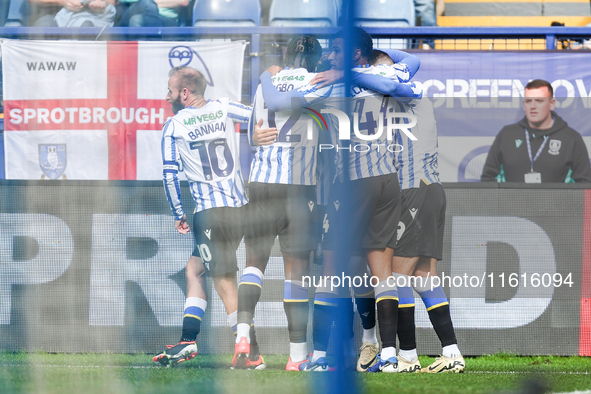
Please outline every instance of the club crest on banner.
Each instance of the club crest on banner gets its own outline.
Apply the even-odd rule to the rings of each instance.
[[[39,144],[39,164],[44,174],[40,177],[43,179],[48,178],[53,180],[61,178],[66,179],[64,172],[67,164],[67,148],[66,144]]]
[[[208,86],[214,86],[213,79],[206,64],[195,50],[187,46],[174,46],[169,52],[169,61],[171,68],[182,66],[186,66],[194,68],[201,72],[206,80]]]

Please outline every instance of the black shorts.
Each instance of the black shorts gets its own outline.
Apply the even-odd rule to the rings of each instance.
[[[397,173],[360,179],[351,182],[347,185],[336,184],[331,189],[331,195],[324,225],[325,233],[324,237],[325,249],[332,250],[347,248],[354,253],[362,249],[382,249],[395,246],[397,228],[400,217],[400,191]]]
[[[238,271],[236,255],[236,251],[243,236],[243,218],[246,207],[220,207],[218,208],[212,208],[201,211],[193,215],[193,225],[191,229],[193,233],[195,241],[195,248],[192,255],[201,258],[205,267],[207,268],[211,276],[215,277]]]
[[[409,257],[425,256],[442,260],[443,240],[445,222],[446,198],[442,185],[437,183],[429,185],[421,183],[420,187],[404,190],[401,194],[402,210],[398,233],[398,240],[395,250],[395,256]]]
[[[279,237],[281,252],[288,254],[307,254],[316,249],[315,224],[316,220],[316,203],[315,186],[272,184],[254,182],[249,184],[248,193],[249,203],[247,207],[248,226],[245,230],[245,241],[251,254],[256,258],[258,262],[263,264],[267,262],[276,237]]]

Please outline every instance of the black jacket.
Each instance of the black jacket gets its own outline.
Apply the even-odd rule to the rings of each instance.
[[[576,182],[591,182],[591,168],[587,149],[580,134],[568,126],[564,120],[553,112],[554,124],[550,129],[542,130],[530,128],[525,117],[519,123],[506,126],[497,135],[489,152],[481,178],[482,181],[495,181],[497,176],[503,171],[505,182],[524,182],[524,175],[531,171],[531,162],[529,158],[525,136],[525,130],[528,129],[531,145],[532,156],[534,158],[546,135],[548,139],[542,152],[533,165],[534,172],[540,172],[542,182],[565,182],[569,171],[572,170],[571,178]]]

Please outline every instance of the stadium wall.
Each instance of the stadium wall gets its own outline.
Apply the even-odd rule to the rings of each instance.
[[[193,249],[192,237],[177,234],[160,182],[76,181],[0,181],[0,349],[57,352],[158,352],[164,344],[176,342],[180,333],[185,286],[184,266]],[[575,185],[557,188],[547,185],[525,186],[521,185],[445,184],[448,202],[443,260],[438,269],[448,296],[460,346],[464,354],[475,355],[508,352],[520,354],[591,355],[591,191]],[[288,339],[282,302],[283,284],[282,260],[276,244],[265,277],[264,290],[254,318],[263,353],[288,353]],[[231,353],[233,341],[221,300],[213,292],[209,282],[210,300],[198,340],[200,353]],[[440,348],[421,301],[417,299],[417,336],[420,354],[439,354]],[[244,268],[245,258],[243,244],[238,251],[239,267]],[[182,190],[190,213],[189,191],[185,183]],[[361,325],[356,321],[357,341]]]

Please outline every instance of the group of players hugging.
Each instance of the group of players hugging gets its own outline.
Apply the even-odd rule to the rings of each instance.
[[[411,82],[421,63],[416,56],[397,50],[374,51],[371,37],[359,27],[336,34],[328,59],[330,70],[316,73],[323,51],[316,37],[296,36],[288,43],[284,69],[273,65],[262,74],[252,107],[225,98],[204,100],[205,80],[197,70],[181,66],[170,71],[167,98],[176,114],[164,124],[162,146],[164,188],[178,229],[183,235],[192,230],[196,247],[186,266],[187,293],[180,341],[152,359],[163,365],[176,365],[197,355],[196,339],[207,304],[204,275],[209,274],[228,314],[228,324],[236,335],[232,368],[266,369],[254,331],[254,312],[262,290],[264,274],[274,241],[278,237],[285,267],[284,307],[288,323],[290,345],[286,371],[329,371],[335,363],[328,363],[327,351],[333,324],[344,338],[344,367],[369,372],[463,372],[466,365],[457,345],[448,300],[442,288],[429,280],[437,275],[436,266],[442,255],[446,200],[437,169],[437,131],[431,102],[423,96],[421,85]],[[416,348],[414,290],[421,297],[442,347],[442,355],[431,365],[421,369]],[[322,279],[315,283],[313,318],[313,353],[308,355],[307,332],[309,309],[309,262],[312,253],[317,258],[322,254]],[[239,166],[239,134],[235,133],[234,122],[248,123],[249,142],[255,149],[246,188]],[[188,224],[180,196],[179,171],[184,171],[196,206],[191,228]],[[362,344],[358,359],[353,343],[353,298],[363,326]],[[243,236],[246,244],[246,265],[238,284],[236,251]],[[329,277],[373,278],[335,286]],[[345,65],[353,63],[349,84],[344,84]],[[352,54],[345,45],[344,37],[352,37]],[[345,305],[343,318],[336,319],[339,306]],[[376,336],[376,306],[381,346]],[[400,346],[396,353],[396,335]]]

